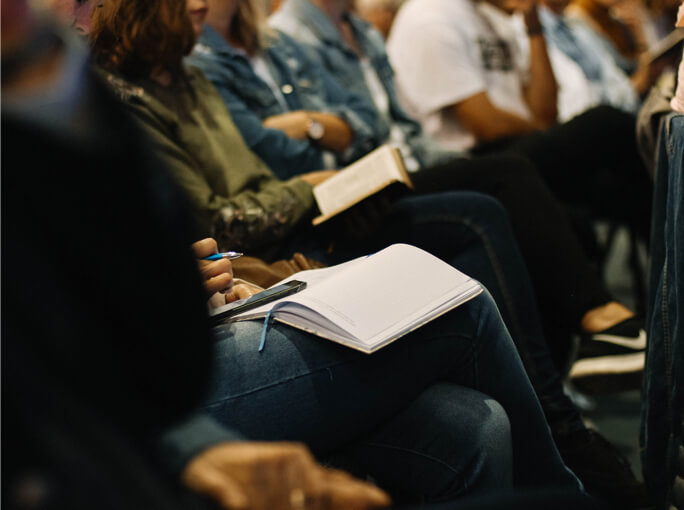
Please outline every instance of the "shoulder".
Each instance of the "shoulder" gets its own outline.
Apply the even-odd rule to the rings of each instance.
[[[354,28],[354,30],[362,34],[375,48],[384,50],[385,44],[384,39],[378,30],[373,25],[357,16],[350,14],[349,17],[349,21]]]
[[[143,87],[122,77],[100,69],[97,72],[104,82],[117,97],[125,103],[140,102],[146,99],[146,93]]]
[[[321,44],[320,40],[314,32],[309,27],[306,21],[290,12],[284,6],[270,17],[268,22],[271,27],[301,43],[315,46]]]
[[[208,99],[218,95],[218,93],[214,85],[206,75],[203,69],[193,64],[189,63],[184,66],[185,75],[189,82],[192,89],[197,96],[202,99]]]
[[[449,39],[470,33],[477,24],[475,7],[470,0],[408,0],[400,9],[395,19],[389,39],[413,39],[417,37],[423,39],[427,38],[449,36]],[[410,45],[410,40],[405,43]]]

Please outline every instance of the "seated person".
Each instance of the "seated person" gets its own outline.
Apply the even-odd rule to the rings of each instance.
[[[323,457],[328,449],[341,461],[362,467],[392,483],[451,499],[463,492],[510,486],[560,486],[579,492],[580,486],[558,457],[536,397],[491,298],[486,295],[406,337],[398,350],[388,347],[380,356],[366,356],[278,326],[270,333],[290,340],[270,343],[266,351],[251,358],[252,333],[259,323],[225,325],[215,332],[218,344],[211,341],[198,277],[184,245],[191,236],[190,220],[183,214],[184,199],[156,160],[146,153],[145,138],[129,124],[117,103],[84,71],[54,106],[64,115],[35,126],[36,117],[45,114],[34,102],[15,104],[3,113],[4,141],[10,144],[2,154],[9,186],[3,202],[15,220],[3,230],[5,245],[3,276],[12,296],[2,304],[9,313],[2,327],[12,351],[11,361],[37,360],[41,372],[23,372],[20,363],[12,367],[13,424],[31,423],[17,444],[31,452],[13,474],[38,463],[39,481],[69,468],[69,457],[95,482],[77,486],[78,476],[54,485],[50,506],[81,508],[100,496],[104,508],[133,508],[146,496],[150,507],[182,508],[182,501],[158,469],[160,459],[173,474],[182,469],[185,482],[210,494],[226,507],[275,508],[300,507],[372,508],[389,502],[383,493],[339,473],[319,468],[299,445],[235,444],[242,436],[307,435]],[[430,451],[455,463],[447,466],[426,457],[427,462],[402,472],[396,456],[407,457],[400,449],[378,459],[362,441],[376,439],[388,445],[410,443],[410,435],[429,442],[441,436],[445,444],[413,444],[413,451]],[[217,365],[208,410],[235,427],[233,434],[203,419],[184,420],[204,388],[205,366],[214,347]],[[79,415],[71,405],[58,409],[54,400],[36,408],[34,396],[40,395],[43,370],[60,383],[47,388],[49,394],[66,391],[98,426],[93,428],[67,420]],[[223,261],[202,264],[209,292],[230,286],[230,268]],[[148,443],[171,423],[184,421],[164,436],[161,460]],[[497,401],[459,383],[501,392],[514,427]],[[56,252],[47,259],[32,247],[35,234]],[[524,448],[514,464],[510,452],[511,434]],[[194,245],[199,259],[216,248],[205,242]],[[35,300],[38,278],[52,299]],[[82,257],[83,236],[98,257]],[[109,184],[97,194],[91,192],[104,174]],[[278,384],[262,386],[263,377],[286,377]],[[160,1],[171,21],[180,11]],[[113,439],[122,437],[136,447],[132,451]],[[115,464],[115,476],[103,476],[109,464]],[[110,2],[98,14],[120,6]],[[161,253],[152,269],[148,258]],[[423,355],[440,362],[432,368]],[[311,371],[315,359],[324,369]]]
[[[645,95],[653,82],[654,74],[648,65],[641,65],[631,73],[627,73],[617,65],[612,54],[609,42],[590,27],[582,23],[575,22],[564,13],[569,3],[567,0],[542,0],[539,11],[547,45],[553,45],[579,65],[596,93],[600,103],[612,105],[633,112],[637,110],[639,97]]]
[[[112,8],[117,16],[124,16],[115,2],[97,11],[95,30],[91,35],[96,61],[119,76],[109,75],[108,80],[114,84],[133,112],[152,136],[160,154],[166,158],[177,178],[190,193],[196,215],[205,231],[216,231],[226,249],[256,249],[278,241],[285,249],[293,236],[290,232],[304,216],[311,203],[305,182],[296,178],[284,183],[274,179],[260,161],[248,151],[232,124],[218,94],[195,69],[181,67],[183,45],[174,53],[176,60],[153,56],[144,40],[136,39],[132,48],[141,53],[129,54],[116,44],[107,19],[98,19]],[[491,200],[464,193],[450,194],[427,197],[413,197],[401,200],[395,205],[386,225],[373,239],[336,249],[332,255],[322,250],[316,252],[329,260],[367,253],[389,242],[412,242],[434,252],[454,265],[476,276],[495,289],[507,307],[534,307],[533,300],[524,279],[525,269],[519,261],[514,242],[500,221],[501,212],[492,206]],[[593,442],[579,420],[571,418],[573,432],[582,431],[581,449]],[[553,419],[565,421],[577,411],[562,405]],[[489,225],[472,230],[473,220],[463,221],[463,213],[480,222],[483,209]],[[499,283],[497,271],[488,268],[493,263],[504,267],[504,281]],[[518,315],[523,325],[536,315],[523,313]],[[167,61],[168,71],[153,65],[158,61]],[[541,337],[536,334],[520,336],[528,341]],[[195,26],[201,28],[202,16],[195,16]],[[535,375],[544,386],[551,379]],[[506,294],[512,291],[519,299],[506,299]],[[482,245],[480,234],[484,234],[487,243]],[[306,242],[319,242],[312,235]],[[204,14],[203,8],[197,8],[197,14]],[[514,452],[518,443],[514,433]],[[538,330],[538,325],[523,326]],[[558,384],[553,390],[562,392],[561,388]],[[218,412],[224,405],[217,405]]]
[[[438,319],[372,355],[363,354],[276,323],[269,327],[268,342],[262,352],[258,351],[264,326],[261,321],[229,323],[214,328],[216,338],[212,386],[201,410],[221,422],[230,421],[231,425],[256,440],[301,440],[329,464],[340,466],[362,477],[370,477],[399,501],[426,500],[455,500],[467,487],[455,481],[450,473],[471,471],[468,467],[479,456],[489,466],[470,472],[467,494],[479,494],[511,485],[511,473],[505,474],[510,459],[505,446],[495,435],[512,433],[496,421],[502,419],[481,406],[481,396],[466,388],[473,384],[473,379],[457,377],[459,386],[450,384],[454,375],[446,363],[442,377],[434,373],[438,368],[435,362],[453,349],[436,338],[451,338],[450,342],[467,333],[453,330],[456,322],[464,326],[468,321],[460,317],[454,324]],[[214,240],[206,239],[193,245],[206,279],[205,286],[209,292],[224,288],[231,280],[230,261],[207,262],[202,258],[217,252]],[[454,352],[453,361],[459,372],[469,372],[466,352]],[[489,374],[499,362],[487,356],[475,371],[486,370]],[[474,331],[483,338],[497,337],[481,322]],[[413,461],[416,452],[440,461],[440,465]],[[476,438],[470,428],[475,422],[486,431]],[[416,395],[415,401],[403,410],[402,402],[407,395]],[[498,446],[487,451],[483,446],[486,436]],[[420,417],[425,413],[441,416],[436,422]],[[418,366],[432,367],[427,380]],[[418,481],[418,486],[407,489],[407,480]],[[444,317],[454,317],[455,309]],[[283,420],[284,414],[295,419]]]
[[[557,109],[559,122],[565,122],[589,109],[602,104],[608,105],[635,114],[640,104],[640,98],[650,88],[653,77],[649,71],[651,66],[645,65],[641,71],[630,76],[616,64],[612,55],[606,47],[607,43],[601,36],[582,24],[570,21],[564,14],[565,0],[557,1],[540,1],[538,6],[539,20],[543,29],[548,55],[556,81],[558,105]],[[512,26],[516,33],[518,46],[524,51],[527,46],[527,33],[523,18],[517,15],[509,16],[503,14],[494,20],[505,26]]]
[[[235,11],[244,23],[230,25],[243,46],[235,48],[219,43],[218,35],[211,29],[205,30],[199,39],[194,52],[197,58],[191,58],[188,63],[199,66],[214,83],[226,101],[232,116],[250,148],[283,180],[309,171],[340,167],[352,162],[379,144],[375,126],[375,111],[363,98],[344,89],[324,69],[309,66],[300,48],[293,44],[283,43],[282,51],[276,55],[262,54],[259,50],[261,44],[275,36],[272,32],[256,35],[257,25],[263,17],[259,16],[259,2],[249,2],[211,3],[209,12],[229,16]],[[235,68],[230,75],[211,65],[211,60],[216,53],[235,62]],[[256,120],[248,108],[253,102],[262,105],[267,102],[261,120]],[[254,73],[253,69],[262,76],[261,87],[254,88],[246,75]],[[268,78],[275,70],[289,78],[283,84]],[[229,95],[236,86],[240,89],[244,103]]]
[[[285,35],[263,26],[257,1],[211,0],[206,26],[188,62],[201,68],[217,88],[247,144],[281,178],[290,178],[293,174],[316,170],[324,148],[307,132],[316,122],[314,115],[330,117],[332,113],[347,109],[345,117],[354,118],[352,105],[343,99],[350,94],[345,90],[364,88],[364,74],[351,64],[361,58],[348,51],[338,56],[350,62],[343,87],[301,46]],[[391,78],[381,75],[387,92],[385,112],[378,103],[373,126],[361,126],[361,135],[353,128],[354,137],[366,140],[361,148],[383,141],[395,143],[394,136],[404,132],[404,143],[398,143],[408,160],[420,167],[411,175],[418,192],[432,192],[449,189],[468,189],[492,194],[505,206],[530,271],[548,331],[561,331],[567,336],[580,330],[596,332],[630,318],[633,314],[611,298],[579,244],[563,211],[530,164],[520,158],[500,156],[473,159],[457,158],[439,167],[426,167],[421,164],[427,146],[419,142],[424,139],[414,122],[393,114],[399,110]],[[306,25],[328,28],[326,37],[333,38],[331,24],[324,17]],[[305,153],[319,156],[304,159],[290,150],[293,146],[302,147]],[[607,322],[583,319],[603,317],[615,313]],[[639,322],[631,321],[635,336],[639,335]],[[367,38],[360,37],[357,51],[361,52]],[[554,350],[562,351],[563,342],[557,340]],[[388,131],[386,120],[390,115],[394,125]],[[291,11],[290,4],[286,4],[283,15]],[[360,81],[350,85],[356,73]],[[327,128],[320,126],[322,133],[328,134]]]
[[[587,209],[593,217],[629,223],[644,237],[648,237],[652,187],[634,144],[635,118],[628,113],[604,106],[594,108],[563,124],[556,125],[557,107],[557,89],[535,3],[498,0],[427,0],[429,7],[411,0],[404,4],[396,19],[388,47],[397,75],[398,87],[411,110],[417,113],[423,125],[449,147],[467,149],[476,154],[489,154],[503,151],[521,153],[531,160],[549,188],[562,202]],[[514,30],[496,22],[499,17],[519,12],[526,22],[529,65],[523,63]],[[430,55],[429,62],[420,55]]]

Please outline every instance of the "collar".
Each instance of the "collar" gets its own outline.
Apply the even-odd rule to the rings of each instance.
[[[545,6],[539,4],[538,10],[542,26],[545,30],[557,31],[563,29],[567,32],[569,28],[565,17],[554,12]]]
[[[307,26],[320,40],[338,45],[342,47],[347,47],[340,35],[338,30],[323,11],[309,0],[289,0],[282,8],[292,11],[298,19],[304,22]]]

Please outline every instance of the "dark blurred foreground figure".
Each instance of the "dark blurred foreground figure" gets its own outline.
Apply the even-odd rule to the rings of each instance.
[[[3,399],[3,507],[14,509],[151,509],[212,508],[212,504],[181,485],[180,475],[167,467],[184,464],[185,484],[200,488],[228,508],[292,508],[304,499],[311,507],[364,508],[383,506],[389,501],[383,493],[344,474],[318,466],[304,446],[290,443],[248,443],[238,434],[191,414],[206,389],[212,346],[206,319],[205,295],[190,248],[189,225],[182,208],[183,198],[142,146],[141,138],[116,103],[86,68],[84,55],[70,46],[61,35],[37,22],[23,1],[2,1],[2,32],[3,234],[2,377]],[[165,436],[176,443],[176,450],[157,450],[157,439]]]
[[[684,324],[684,230],[684,115],[674,113],[662,120],[658,150],[651,248],[649,306],[647,321],[649,340],[647,347],[643,391],[641,440],[644,478],[652,493],[657,509],[677,508],[684,509]]]

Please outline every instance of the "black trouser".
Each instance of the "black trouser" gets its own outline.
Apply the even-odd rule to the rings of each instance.
[[[647,237],[649,232],[653,187],[652,182],[638,152],[636,142],[636,119],[632,114],[607,106],[600,106],[592,109],[566,122],[543,131],[479,147],[472,151],[474,155],[479,155],[508,152],[522,155],[531,161],[552,192],[565,203],[576,204],[588,207],[596,218],[623,221],[637,228],[638,232]]]
[[[585,255],[576,237],[565,210],[557,198],[552,194],[532,164],[522,156],[512,155],[498,155],[466,159],[457,159],[440,166],[424,169],[413,175],[416,191],[426,193],[450,189],[466,189],[487,193],[497,198],[507,210],[513,230],[528,268],[547,333],[562,331],[567,333],[578,331],[581,317],[590,309],[610,301],[611,297],[604,288],[594,268]]]

